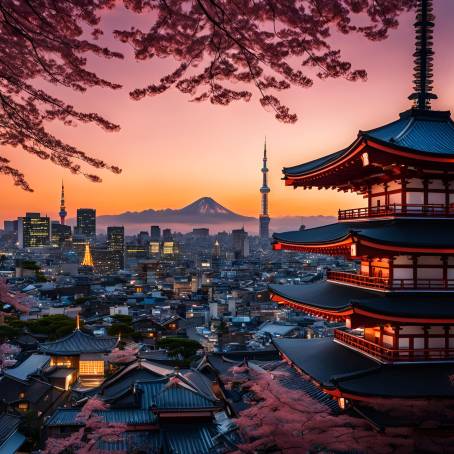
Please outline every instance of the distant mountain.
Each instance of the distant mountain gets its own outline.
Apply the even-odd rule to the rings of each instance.
[[[148,231],[150,226],[154,224],[159,225],[163,228],[170,228],[184,233],[192,230],[193,227],[209,227],[212,233],[224,230],[228,231],[244,226],[247,231],[252,234],[258,234],[258,219],[254,217],[244,216],[227,209],[210,197],[203,197],[180,209],[170,209],[156,210],[150,209],[138,212],[127,212],[116,215],[105,215],[96,217],[98,229],[103,230],[108,226],[117,225],[124,225],[128,233],[136,233],[141,230]],[[270,231],[276,231],[297,230],[303,223],[307,229],[335,222],[336,218],[329,216],[313,216],[303,217],[290,216],[286,217],[271,217]]]
[[[222,206],[210,197],[203,197],[188,205],[180,209],[172,209],[156,210],[150,209],[139,212],[127,212],[117,215],[106,215],[97,217],[97,221],[102,224],[109,222],[113,222],[123,224],[141,224],[164,223],[199,224],[216,224],[228,222],[248,222],[255,219],[253,217],[249,217],[238,214]]]

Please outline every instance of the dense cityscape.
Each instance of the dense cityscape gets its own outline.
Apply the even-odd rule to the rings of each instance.
[[[416,9],[413,90],[409,106],[389,123],[366,130],[358,128],[348,147],[282,169],[283,185],[302,192],[324,189],[361,196],[364,207],[339,209],[334,223],[303,224],[284,232],[275,229],[269,159],[275,151],[265,142],[250,173],[262,181],[255,191],[257,218],[238,215],[206,196],[181,209],[128,211],[127,223],[109,221],[127,218],[107,214],[89,200],[81,207],[63,181],[55,181],[55,220],[44,208],[5,219],[0,234],[0,454],[236,454],[449,453],[454,451],[454,242],[454,125],[449,111],[433,109],[433,32],[435,25],[432,0],[391,1],[382,9],[365,2],[321,2],[308,8],[245,2],[233,6],[226,2],[161,2],[156,6],[137,0],[124,3],[137,14],[150,7],[159,19],[150,33],[115,30],[122,43],[132,42],[139,60],[169,53],[176,58],[191,59],[155,85],[133,92],[132,98],[160,94],[176,83],[179,90],[193,95],[205,79],[214,92],[195,99],[225,105],[251,95],[216,84],[234,76],[235,81],[256,83],[263,106],[272,106],[277,120],[293,124],[297,118],[276,98],[263,94],[268,89],[288,89],[286,80],[309,87],[310,81],[284,61],[289,55],[300,56],[299,45],[318,53],[327,34],[323,27],[335,24],[344,35],[358,30],[370,40],[385,39],[388,28],[397,27],[396,15]],[[48,20],[64,21],[75,49],[89,49],[113,59],[121,56],[80,39],[79,19],[92,28],[99,23],[99,8],[114,9],[114,3],[70,2],[65,7],[43,0],[0,4],[0,29],[32,44],[33,61],[77,90],[110,84],[82,70],[86,62],[70,53],[59,55],[74,72],[66,73],[56,60],[41,60],[39,50],[51,31]],[[118,175],[122,171],[58,141],[36,123],[24,129],[9,115],[12,125],[0,124],[0,137],[7,131],[25,134],[22,141],[14,134],[5,141],[80,174],[80,166],[70,160],[75,158]],[[117,128],[96,114],[87,117],[28,85],[18,85],[29,94],[27,113],[33,116],[36,98],[63,111],[48,110],[42,120],[58,118],[71,126],[71,114],[83,122],[96,121],[109,131]],[[201,58],[197,34],[209,23],[216,56],[204,73],[182,80],[186,68]],[[331,78],[366,79],[333,51],[310,56],[311,65],[329,68]],[[267,42],[272,32],[252,33],[255,45],[266,43],[257,57],[248,47],[249,15],[261,25],[273,21],[278,44]],[[16,187],[32,192],[24,176],[0,155],[0,174],[12,176]],[[301,38],[300,21],[311,23],[316,41],[295,45],[293,33]],[[366,15],[373,25],[355,28],[350,22],[349,13]],[[263,75],[251,56],[285,77],[281,80]],[[0,85],[0,111],[17,114],[3,94]],[[216,31],[241,54],[228,53]],[[38,38],[29,38],[30,28],[42,22]],[[232,69],[236,63],[250,72],[239,75]],[[278,33],[275,25],[284,22],[289,28]],[[160,219],[143,228],[143,219]],[[93,182],[99,182],[95,175],[83,174]],[[43,145],[55,153],[46,157]],[[93,28],[95,40],[103,32]],[[184,53],[178,47],[187,41]],[[160,34],[168,26],[172,33]]]
[[[109,226],[105,232],[97,231],[95,207],[76,209],[76,225],[67,225],[67,201],[62,184],[58,221],[37,213],[28,213],[16,220],[6,220],[0,236],[2,295],[8,295],[8,300],[3,299],[0,332],[4,342],[1,362],[4,374],[0,381],[0,398],[4,404],[4,419],[15,433],[17,443],[30,449],[42,448],[47,437],[56,437],[75,426],[81,402],[92,397],[94,390],[102,389],[102,399],[112,404],[113,415],[105,420],[141,426],[141,432],[122,441],[125,450],[144,449],[159,436],[149,431],[152,415],[142,420],[145,407],[139,410],[135,404],[112,403],[130,389],[152,380],[163,388],[173,377],[181,379],[182,390],[157,404],[162,419],[157,428],[164,452],[175,444],[181,444],[180,453],[227,452],[238,442],[233,417],[242,405],[242,397],[225,390],[224,375],[231,366],[252,360],[262,365],[279,363],[279,352],[272,343],[274,338],[310,338],[331,336],[339,323],[330,323],[280,305],[270,299],[269,285],[288,283],[297,285],[322,279],[327,269],[350,270],[352,265],[341,258],[293,252],[283,253],[272,251],[269,235],[267,160],[265,147],[262,170],[260,236],[251,236],[242,228],[210,235],[209,229],[194,227],[191,233],[183,234],[155,225],[132,236],[126,235],[124,226]],[[166,420],[171,424],[181,424],[185,432],[168,432]],[[16,424],[22,418],[33,418],[33,425],[25,427]],[[198,396],[195,402],[187,402],[186,387]],[[221,385],[218,393],[208,388],[214,379]],[[171,408],[175,397],[182,407]],[[12,410],[21,417],[10,416]]]

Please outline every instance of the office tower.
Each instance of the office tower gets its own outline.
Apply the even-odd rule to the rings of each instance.
[[[193,228],[192,234],[194,238],[208,238],[209,236],[209,229],[207,228]]]
[[[172,241],[173,237],[172,234],[171,229],[168,228],[163,230],[163,240],[164,242],[168,242]]]
[[[124,254],[125,246],[125,241],[124,226],[108,226],[107,229],[107,244],[108,250],[113,251],[118,251]]]
[[[64,186],[62,180],[61,193],[60,209],[59,213],[60,219],[60,223],[61,225],[65,225],[65,221],[67,214],[67,212],[65,206]]]
[[[268,178],[267,155],[266,142],[265,140],[263,159],[263,165],[261,170],[263,178],[262,185],[260,189],[261,197],[261,213],[259,219],[259,235],[262,240],[269,240],[269,228],[270,218],[268,212],[268,195],[270,191],[268,184]]]
[[[37,248],[50,246],[50,218],[46,216],[42,217],[39,213],[26,213],[25,217],[18,218],[18,238],[19,248]]]
[[[219,241],[216,239],[213,246],[212,252],[212,256],[215,258],[220,258],[221,254],[221,247]]]
[[[4,232],[10,234],[17,234],[18,228],[18,220],[5,220],[4,223]]]
[[[113,274],[119,271],[123,268],[124,259],[124,255],[122,251],[116,250],[102,249],[94,248],[92,252],[93,264],[93,270],[95,274],[102,275],[106,275]]]
[[[53,247],[60,247],[66,242],[71,241],[71,226],[62,224],[57,221],[51,221],[51,243]]]
[[[160,241],[161,237],[161,230],[159,226],[155,225],[150,227],[150,241]]]
[[[143,231],[139,232],[137,239],[139,245],[148,245],[150,239],[149,235],[147,231]]]
[[[87,239],[94,240],[96,237],[96,210],[88,208],[81,208],[77,210],[77,222],[76,231],[77,235],[85,237]]]
[[[248,233],[242,228],[238,229],[232,231],[232,241],[233,251],[236,259],[244,258],[249,256],[249,244]]]

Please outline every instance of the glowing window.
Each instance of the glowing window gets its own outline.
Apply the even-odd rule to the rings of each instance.
[[[96,375],[94,376],[104,375],[104,361],[102,360],[81,360],[79,363],[79,374],[82,375]]]

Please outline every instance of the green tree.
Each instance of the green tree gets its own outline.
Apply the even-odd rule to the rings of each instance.
[[[200,343],[192,339],[176,337],[166,337],[158,340],[157,345],[160,348],[166,349],[168,353],[171,357],[177,358],[181,356],[184,360],[188,360],[192,358],[201,347]]]

